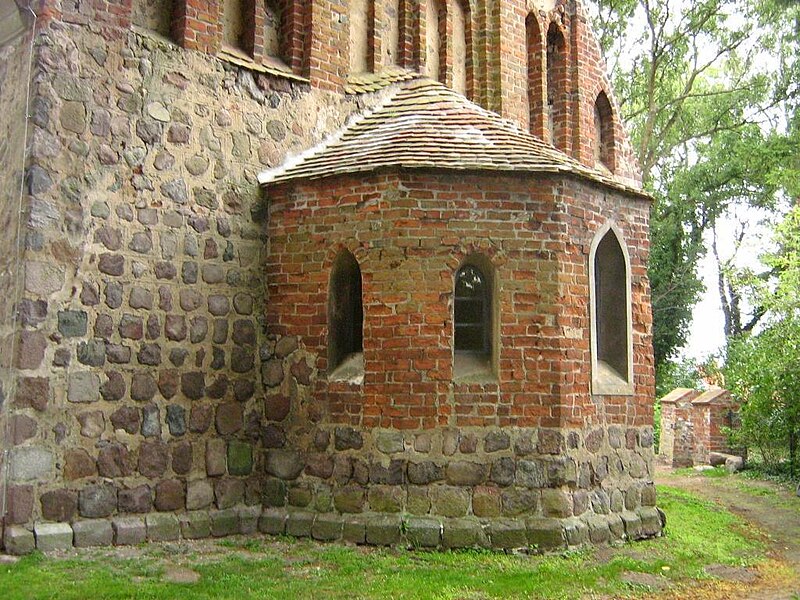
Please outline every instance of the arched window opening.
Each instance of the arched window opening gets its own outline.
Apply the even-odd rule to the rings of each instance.
[[[528,79],[527,94],[529,113],[529,128],[532,133],[540,137],[544,135],[544,108],[543,104],[544,88],[542,61],[543,49],[540,28],[534,13],[530,13],[526,19],[527,67],[527,75]]]
[[[593,347],[593,392],[599,394],[621,394],[632,393],[632,355],[630,285],[628,259],[615,229],[609,226],[595,241],[590,257],[591,265]]]
[[[286,61],[288,57],[284,51],[283,34],[283,15],[280,3],[275,0],[265,0],[264,4],[265,14],[264,41],[264,49],[267,56]]]
[[[453,76],[452,89],[466,96],[467,92],[467,87],[468,71],[467,64],[470,59],[469,54],[468,36],[469,30],[469,12],[461,0],[454,0],[453,5],[453,26],[452,30],[453,34],[452,46],[453,56]]]
[[[605,92],[601,91],[596,100],[594,107],[594,156],[595,162],[600,164],[613,172],[614,168],[614,146],[613,113],[611,105]]]
[[[223,30],[222,42],[223,50],[235,54],[242,54],[252,57],[252,19],[247,18],[249,11],[247,10],[248,0],[223,0],[222,20]]]
[[[131,18],[134,25],[153,32],[167,38],[171,37],[171,33],[174,9],[173,0],[133,0],[131,10]]]
[[[458,378],[491,376],[493,372],[494,341],[496,329],[494,303],[494,285],[491,266],[484,257],[471,257],[457,271],[454,283],[454,376]]]
[[[354,256],[346,250],[340,253],[334,262],[329,281],[328,316],[328,372],[331,379],[355,381],[359,376],[363,379],[363,324],[362,281],[361,270]]]
[[[440,60],[444,55],[442,42],[445,38],[446,30],[446,9],[443,1],[439,0],[426,0],[426,75],[430,78],[439,81],[443,81],[444,61]]]
[[[351,0],[349,18],[350,22],[349,53],[351,73],[364,73],[370,71],[370,39],[372,31],[373,0]]]
[[[566,45],[563,33],[555,23],[551,23],[548,29],[546,54],[547,64],[547,100],[546,115],[547,127],[551,137],[550,141],[555,146],[563,150],[566,144],[566,98],[568,73],[566,59]]]

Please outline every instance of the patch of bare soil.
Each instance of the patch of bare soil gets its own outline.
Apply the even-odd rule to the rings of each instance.
[[[166,570],[162,578],[163,581],[171,583],[184,584],[192,584],[197,583],[200,579],[200,574],[190,569],[178,567],[168,567]]]
[[[705,570],[716,579],[666,596],[675,598],[757,600],[797,600],[800,596],[800,500],[791,491],[771,482],[746,480],[740,477],[713,478],[698,476],[675,476],[669,469],[659,468],[655,478],[657,483],[684,489],[719,504],[739,516],[762,533],[769,546],[769,560],[755,569],[715,565]]]

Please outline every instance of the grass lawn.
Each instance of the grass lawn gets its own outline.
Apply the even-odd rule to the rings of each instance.
[[[529,597],[544,598],[575,598],[589,594],[634,595],[706,576],[705,565],[745,566],[761,560],[765,548],[738,518],[717,506],[671,487],[659,487],[659,504],[669,517],[666,537],[614,548],[590,549],[545,557],[477,551],[427,552],[351,547],[265,537],[171,543],[130,548],[80,550],[57,556],[30,555],[11,565],[0,565],[0,599],[9,600],[36,598],[79,599],[93,598],[180,599],[209,598],[253,599],[336,598],[451,598],[468,599]],[[200,579],[191,583],[176,583],[175,579],[192,578]]]

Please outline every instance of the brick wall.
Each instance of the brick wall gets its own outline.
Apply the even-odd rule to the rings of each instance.
[[[738,407],[727,390],[714,388],[702,392],[685,389],[676,389],[662,399],[660,458],[673,467],[683,467],[708,463],[710,453],[741,454],[741,449],[732,449],[725,429],[736,427]]]
[[[512,516],[531,460],[559,474],[538,484],[535,514],[544,518],[588,516],[583,496],[597,493],[595,473],[603,473],[604,489],[619,491],[618,510],[637,506],[650,473],[653,376],[646,274],[648,202],[601,192],[592,185],[551,177],[460,176],[456,182],[449,173],[389,173],[270,188],[269,253],[265,266],[268,285],[267,329],[278,341],[274,355],[263,367],[269,419],[275,433],[266,449],[270,505],[314,511],[322,493],[342,513],[392,512],[403,510],[430,516]],[[593,233],[611,218],[622,229],[631,258],[634,317],[634,396],[590,396],[588,257]],[[499,353],[495,377],[483,381],[459,382],[453,359],[453,281],[460,264],[477,253],[492,263],[498,291]],[[335,258],[345,248],[358,260],[363,278],[364,334],[364,383],[329,380],[326,345],[329,276]],[[567,481],[561,468],[552,466],[547,449],[525,451],[525,439],[551,440],[566,460]],[[418,468],[443,473],[421,487]],[[438,501],[440,493],[459,497],[459,509]],[[496,512],[482,513],[486,494],[495,499]],[[501,464],[518,475],[504,481]],[[560,513],[550,502],[570,507]],[[291,352],[277,349],[285,341]]]

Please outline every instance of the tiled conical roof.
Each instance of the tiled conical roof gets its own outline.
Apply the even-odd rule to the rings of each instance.
[[[262,185],[299,180],[312,180],[338,175],[364,173],[384,168],[429,169],[463,171],[569,173],[642,196],[642,191],[620,183],[607,174],[588,168],[525,131],[514,123],[469,101],[460,94],[432,80],[418,79],[404,83],[378,108],[364,115],[318,146],[275,169],[264,171],[258,177]]]

